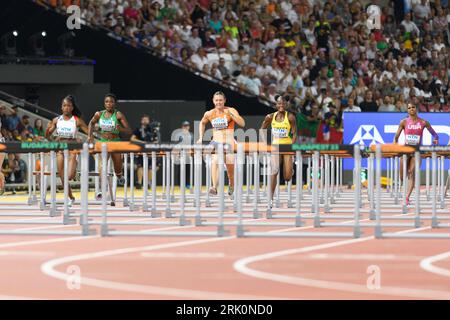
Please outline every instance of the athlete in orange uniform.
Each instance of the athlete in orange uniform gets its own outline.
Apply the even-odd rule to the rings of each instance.
[[[239,114],[235,108],[227,107],[225,106],[226,98],[223,92],[218,91],[213,96],[213,101],[215,108],[206,112],[200,122],[199,129],[199,138],[197,143],[202,143],[206,124],[211,123],[213,130],[212,144],[226,144],[230,146],[234,149],[235,142],[234,137],[234,127],[235,123],[241,127],[245,127],[245,121]],[[234,158],[233,154],[226,154],[225,159],[229,181],[229,187],[228,194],[233,195],[234,177]],[[217,194],[218,176],[218,162],[217,155],[214,155],[212,165],[212,177],[213,185],[209,191],[212,194]]]

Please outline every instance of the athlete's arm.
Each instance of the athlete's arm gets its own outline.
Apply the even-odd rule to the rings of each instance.
[[[83,119],[78,117],[77,118],[77,127],[81,129],[81,131],[82,131],[86,134],[90,133],[89,132],[89,129],[87,125]]]
[[[206,124],[210,121],[208,120],[209,112],[209,111],[205,112],[199,124],[199,139],[198,137],[197,143],[202,143]]]
[[[89,142],[93,142],[93,134],[95,125],[97,124],[100,118],[100,113],[98,112],[96,112],[90,121],[88,127],[88,140]]]
[[[45,138],[49,140],[50,140],[52,135],[56,128],[57,117],[56,116],[53,120],[48,123],[47,128],[45,132]]]
[[[404,129],[405,124],[405,120],[402,120],[399,125],[397,132],[394,138],[394,143],[398,143],[398,139],[401,133]]]
[[[432,135],[433,137],[433,142],[436,146],[438,144],[439,140],[438,135],[431,126],[429,122],[427,121],[425,121],[425,126]]]
[[[226,110],[228,110],[228,113],[235,122],[237,124],[241,127],[245,127],[245,121],[242,116],[239,115],[238,111],[234,108],[230,108]]]
[[[131,129],[126,118],[122,112],[118,111],[117,112],[117,120],[118,120],[120,125],[116,126],[119,131],[120,132],[129,134],[130,132],[131,134]]]
[[[294,144],[297,140],[297,134],[296,117],[291,113],[287,113],[289,114],[288,119],[290,123],[291,126],[292,140]]]
[[[273,119],[274,113],[267,115],[263,121],[260,129],[259,134],[261,142],[267,143],[266,138],[267,137],[266,130],[270,125]]]

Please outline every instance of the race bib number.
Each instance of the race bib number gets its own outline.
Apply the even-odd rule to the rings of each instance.
[[[226,118],[224,117],[222,118],[216,118],[211,121],[211,124],[214,129],[219,130],[227,129],[228,127],[228,122]]]
[[[101,130],[107,132],[114,131],[116,128],[115,122],[110,119],[101,119],[99,125]]]
[[[418,145],[420,142],[420,136],[418,135],[406,135],[405,139],[407,144],[410,145]]]
[[[287,138],[288,136],[288,130],[285,128],[272,128],[272,133],[275,138]]]
[[[59,128],[57,131],[57,136],[64,138],[72,138],[74,137],[74,133],[70,128],[66,128],[62,127],[64,128]]]

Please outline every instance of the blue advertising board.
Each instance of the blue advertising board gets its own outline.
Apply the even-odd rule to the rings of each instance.
[[[364,113],[358,112],[344,112],[343,117],[344,131],[343,144],[363,144],[367,146],[374,144],[389,144],[393,142],[399,124],[401,120],[407,117],[407,113],[387,112]],[[450,113],[420,113],[419,117],[429,121],[434,130],[439,134],[439,145],[447,145],[450,138]],[[432,136],[425,128],[422,143],[424,145],[432,145]],[[344,169],[348,170],[353,169],[353,159],[344,159]],[[404,144],[404,134],[403,131],[399,139],[399,144]],[[449,160],[446,160],[446,169],[449,169]],[[384,160],[381,167],[385,169],[386,164]],[[425,169],[425,160],[422,163],[422,169]],[[363,166],[367,165],[366,160],[363,160]]]

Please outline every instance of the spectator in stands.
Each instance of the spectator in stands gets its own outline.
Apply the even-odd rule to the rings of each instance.
[[[222,57],[220,57],[219,62],[218,69],[220,72],[222,76],[228,76],[230,75],[230,71],[229,70],[226,66],[225,63],[225,59]]]
[[[3,175],[4,173],[6,183],[21,183],[25,182],[26,172],[26,165],[24,161],[19,157],[21,156],[17,154],[9,153],[6,160],[3,162],[2,171]],[[13,194],[15,194],[15,188],[13,188]]]
[[[396,107],[391,103],[391,97],[387,96],[386,95],[383,101],[383,102],[378,109],[379,112],[394,112],[396,111]]]
[[[354,104],[354,100],[351,96],[348,100],[348,102],[347,107],[343,109],[343,112],[361,112],[361,108],[359,106],[355,106]]]
[[[187,43],[190,50],[194,52],[197,52],[200,47],[202,47],[202,40],[199,36],[199,33],[197,28],[193,28],[192,31],[191,35],[188,40]]]
[[[17,106],[13,106],[11,109],[11,111],[8,115],[5,120],[5,126],[8,130],[12,132],[16,129],[17,129],[20,122],[20,119],[18,115],[17,114],[18,107]]]
[[[27,167],[25,161],[22,159],[20,154],[14,154],[15,158],[15,165],[16,165],[14,173],[15,182],[18,183],[22,183],[26,182],[27,172]]]
[[[45,130],[43,126],[43,123],[41,119],[36,119],[34,123],[33,134],[35,140],[40,141],[44,140],[45,138]]]
[[[19,133],[27,138],[33,138],[34,129],[31,125],[29,120],[29,116],[27,115],[23,115],[21,120],[17,127]]]
[[[89,23],[101,21],[121,36],[126,28],[130,37],[136,37],[130,43],[135,45],[139,42],[150,45],[164,56],[169,56],[198,71],[207,70],[209,79],[219,71],[224,79],[223,85],[235,84],[234,78],[242,74],[241,79],[250,75],[249,64],[255,64],[257,78],[262,82],[259,90],[251,90],[253,95],[260,95],[266,105],[274,93],[294,87],[293,100],[301,102],[305,97],[306,88],[310,88],[315,99],[320,99],[316,91],[327,89],[329,99],[335,100],[334,94],[338,94],[339,101],[346,102],[353,97],[354,105],[361,105],[364,111],[376,111],[383,103],[379,99],[387,96],[391,97],[389,109],[394,105],[402,110],[412,98],[410,91],[417,97],[435,91],[433,87],[438,77],[443,85],[442,92],[432,96],[433,105],[446,105],[449,93],[446,81],[450,75],[450,57],[447,48],[449,38],[447,11],[448,1],[415,0],[411,1],[395,0],[391,6],[382,6],[381,27],[370,31],[365,27],[367,18],[366,9],[359,1],[351,2],[340,0],[330,2],[311,0],[216,1],[204,0],[181,1],[173,0],[161,1],[133,0],[121,2],[105,1],[101,2],[84,1],[82,9],[84,19]],[[228,57],[221,64],[220,59],[234,53],[233,62],[224,67]],[[301,88],[293,69],[297,69],[305,89]],[[367,91],[374,93],[371,101],[364,101]],[[199,54],[198,37],[206,54]],[[216,61],[219,52],[219,64],[216,71],[213,65]],[[445,71],[443,77],[434,75],[441,69]],[[191,48],[194,52],[187,52],[186,48]],[[326,103],[322,114],[327,111]],[[415,83],[411,88],[410,79]],[[343,102],[342,109],[347,108]],[[249,89],[244,85],[243,90]]]
[[[362,112],[377,112],[378,110],[378,106],[376,102],[374,101],[373,100],[373,95],[372,91],[368,90],[365,95],[364,101],[359,104],[359,106]]]
[[[208,65],[209,64],[209,60],[207,56],[206,52],[204,48],[200,47],[197,51],[197,53],[191,56],[191,60],[193,64],[197,67],[198,70],[203,70],[204,65]]]

